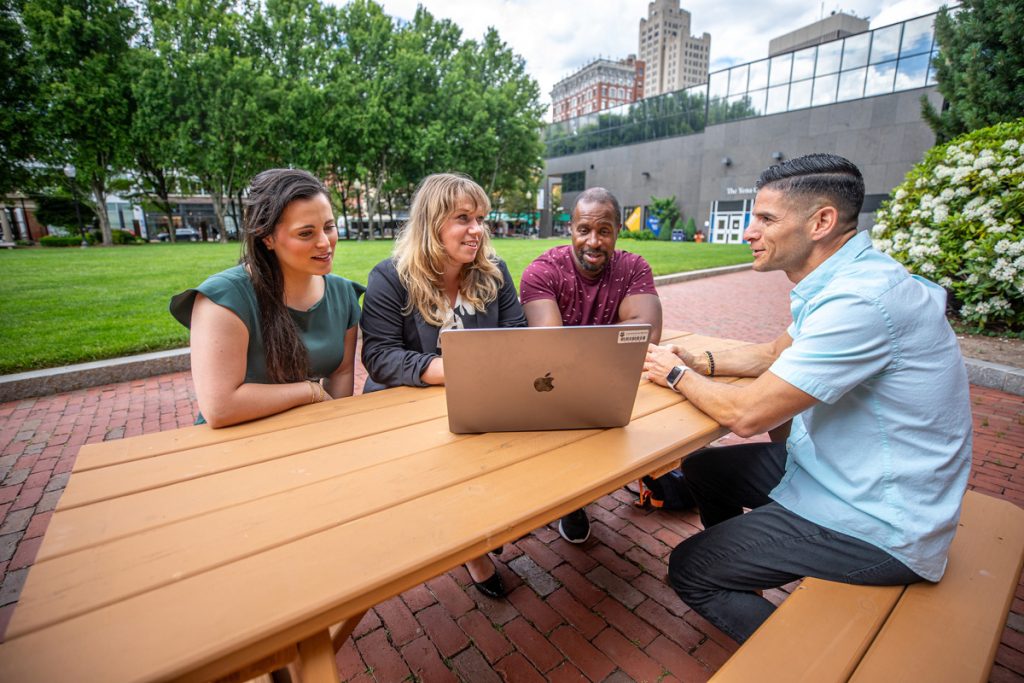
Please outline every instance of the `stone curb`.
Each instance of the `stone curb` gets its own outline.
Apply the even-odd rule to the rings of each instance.
[[[0,403],[77,390],[95,386],[144,378],[167,373],[183,371],[190,368],[189,348],[184,348],[40,370],[0,376]]]
[[[751,269],[752,263],[739,264],[685,272],[653,277],[656,286],[662,286],[729,273],[738,272]]]
[[[161,374],[190,370],[189,348],[171,350],[15,374],[0,376],[0,403],[82,389],[107,384],[145,378]],[[965,357],[970,384],[994,389],[1024,397],[1024,370]],[[751,269],[751,264],[746,263],[654,277],[656,287]]]
[[[965,357],[964,360],[968,375],[969,383],[978,386],[994,389],[1018,396],[1024,396],[1024,369],[989,362]]]

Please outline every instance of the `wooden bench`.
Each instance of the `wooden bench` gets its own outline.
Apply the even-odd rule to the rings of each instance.
[[[755,681],[915,681],[942,682],[987,681],[1024,562],[1024,511],[1012,503],[974,492],[966,493],[959,528],[951,546],[947,571],[939,583],[889,587],[864,587],[807,578],[713,677],[717,683]]]

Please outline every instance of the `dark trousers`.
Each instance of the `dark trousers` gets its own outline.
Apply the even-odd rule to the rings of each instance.
[[[705,530],[682,542],[670,555],[669,582],[685,603],[724,632],[742,644],[774,611],[774,605],[754,591],[778,587],[807,576],[860,585],[902,585],[922,580],[917,574],[886,552],[866,542],[812,523],[772,501],[767,495],[781,479],[787,457],[784,443],[762,443],[703,449],[684,460],[681,468],[696,499]]]

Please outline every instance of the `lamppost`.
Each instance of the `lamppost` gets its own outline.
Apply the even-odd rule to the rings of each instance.
[[[77,196],[77,187],[75,180],[77,174],[77,170],[75,166],[71,164],[67,164],[64,168],[64,173],[69,180],[71,186],[77,221],[79,230],[82,238],[81,247],[85,249],[88,245],[80,213],[80,208]]]

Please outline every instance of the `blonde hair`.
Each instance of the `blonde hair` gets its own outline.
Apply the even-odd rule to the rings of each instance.
[[[393,256],[399,278],[409,295],[404,314],[408,315],[415,308],[429,325],[443,325],[445,313],[449,307],[443,287],[443,276],[448,259],[440,238],[440,232],[444,223],[458,209],[460,201],[467,200],[473,203],[475,212],[486,214],[490,212],[490,202],[482,188],[470,178],[460,174],[442,173],[428,176],[421,181],[414,194],[409,218],[396,239]],[[481,230],[480,245],[474,261],[463,265],[460,279],[459,290],[464,300],[481,312],[496,299],[504,278],[496,263],[496,255],[491,244],[489,232],[486,227]]]

